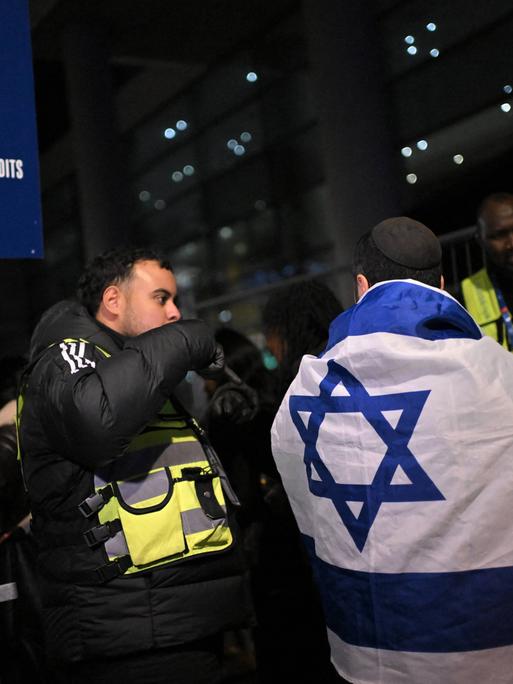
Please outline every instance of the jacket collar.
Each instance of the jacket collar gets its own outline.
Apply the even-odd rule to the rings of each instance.
[[[101,324],[88,313],[84,306],[73,300],[64,300],[54,305],[43,314],[33,333],[30,346],[30,356],[31,360],[52,344],[68,338],[84,339],[101,347],[111,354],[115,353],[123,347],[125,338],[109,328]]]

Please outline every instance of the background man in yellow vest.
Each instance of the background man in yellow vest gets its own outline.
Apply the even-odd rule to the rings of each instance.
[[[511,315],[513,308],[513,194],[505,193],[496,193],[485,197],[478,210],[477,221],[477,237],[486,254],[486,266],[476,273],[461,282],[463,301],[465,306],[486,334],[492,337],[509,350],[513,350],[513,326]]]

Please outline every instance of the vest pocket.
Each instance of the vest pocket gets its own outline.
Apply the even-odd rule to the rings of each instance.
[[[169,469],[165,468],[149,474],[139,484],[136,480],[114,483],[119,506],[118,511],[126,541],[133,565],[142,566],[184,552],[186,548],[182,524],[178,494],[175,490]]]
[[[227,525],[225,503],[220,478],[211,474],[204,474],[200,468],[184,468],[182,472],[182,477],[176,485],[182,511],[182,518],[184,531],[189,549],[192,553],[202,551],[220,549],[229,545],[232,541],[231,531]]]

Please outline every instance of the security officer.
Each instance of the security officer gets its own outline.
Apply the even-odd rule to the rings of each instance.
[[[242,561],[230,516],[230,489],[200,427],[172,395],[175,388],[189,370],[222,365],[213,336],[203,321],[181,321],[176,301],[176,281],[168,262],[151,250],[120,250],[106,253],[93,260],[79,282],[78,302],[60,302],[44,314],[32,337],[30,362],[22,383],[18,412],[22,464],[32,507],[34,534],[38,543],[48,653],[64,672],[65,681],[79,682],[216,683],[221,677],[220,655],[222,631],[246,624],[250,616]]]
[[[479,207],[477,219],[477,237],[486,255],[487,265],[476,273],[462,281],[461,286],[463,301],[465,306],[486,334],[492,337],[509,350],[513,350],[513,326],[511,314],[513,307],[513,195],[506,193],[496,193],[485,198]]]

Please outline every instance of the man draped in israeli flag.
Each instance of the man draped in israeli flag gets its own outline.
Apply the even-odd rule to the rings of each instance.
[[[339,673],[354,684],[500,684],[513,682],[513,357],[489,337],[485,337],[461,304],[441,290],[441,251],[437,238],[423,225],[403,217],[382,222],[360,240],[355,253],[355,272],[359,302],[332,322],[327,348],[319,358],[306,355],[277,415],[272,429],[273,453],[300,529],[309,550],[324,609],[333,661]]]

